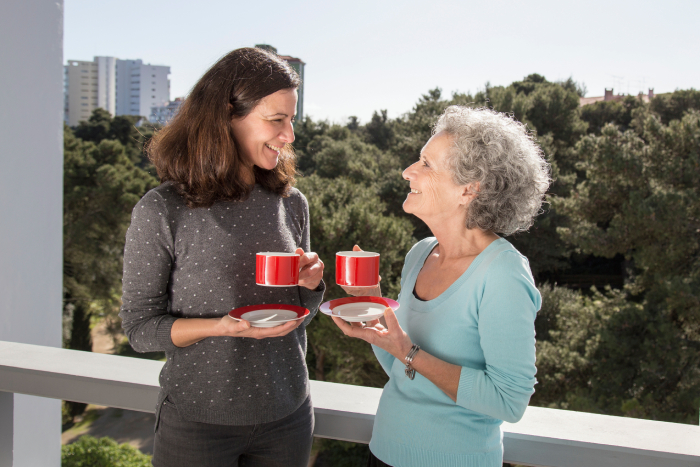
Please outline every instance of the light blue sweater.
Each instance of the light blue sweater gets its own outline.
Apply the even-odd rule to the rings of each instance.
[[[373,346],[374,352],[390,379],[384,388],[375,420],[370,449],[377,458],[394,467],[498,467],[502,465],[503,448],[500,427],[502,421],[516,422],[522,417],[536,384],[534,320],[541,304],[541,298],[531,274],[528,261],[505,239],[497,239],[477,256],[464,274],[437,298],[427,301],[415,299],[413,292],[417,276],[429,254],[438,243],[433,236],[417,243],[407,255],[402,274],[397,317],[402,328],[421,349],[440,359],[462,367],[456,403],[435,385],[418,373],[412,381],[404,375],[405,364],[380,348]]]

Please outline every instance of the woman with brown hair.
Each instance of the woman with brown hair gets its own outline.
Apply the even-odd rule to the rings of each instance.
[[[300,79],[289,65],[274,54],[257,48],[242,48],[225,55],[199,80],[173,120],[154,137],[147,150],[163,184],[147,193],[135,207],[126,240],[124,259],[122,325],[134,349],[140,352],[165,351],[166,361],[160,376],[161,389],[156,408],[156,429],[153,464],[157,466],[306,466],[312,441],[313,411],[309,397],[305,327],[313,317],[324,295],[323,262],[310,249],[308,203],[294,185],[293,122]],[[301,253],[299,287],[267,288],[255,285],[256,253],[264,251]],[[306,318],[270,328],[251,327],[249,321],[235,321],[227,316],[228,311],[241,306],[278,303],[302,306],[312,311]]]

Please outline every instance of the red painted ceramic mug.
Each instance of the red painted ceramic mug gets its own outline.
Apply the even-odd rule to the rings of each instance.
[[[378,253],[362,251],[344,251],[336,253],[336,284],[343,286],[368,287],[379,285],[379,272],[380,256]]]
[[[264,286],[277,287],[294,286],[298,285],[299,277],[299,273],[300,255],[295,253],[273,252],[260,252],[256,254],[256,284]]]

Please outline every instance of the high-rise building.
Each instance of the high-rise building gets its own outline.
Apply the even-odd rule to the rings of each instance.
[[[170,70],[169,66],[162,66],[143,64],[141,60],[117,60],[117,95],[116,115],[137,115],[148,117],[152,107],[166,105],[170,100],[170,83],[169,78]]]
[[[298,99],[296,113],[296,120],[300,122],[303,118],[304,85],[304,71],[305,63],[301,59],[285,55],[279,55],[276,48],[267,44],[256,44],[255,47],[270,51],[278,55],[282,59],[288,62],[291,67],[297,72],[301,80],[301,84],[297,91],[298,91]]]
[[[68,125],[75,126],[81,121],[88,119],[95,108],[101,107],[114,115],[130,115],[149,116],[152,107],[167,104],[170,99],[169,67],[145,64],[140,60],[122,60],[111,57],[95,57],[92,62],[70,60],[65,67],[65,120]]]
[[[167,124],[175,115],[183,102],[183,98],[177,98],[173,101],[171,101],[164,105],[152,107],[148,119],[152,123],[157,123],[163,125]]]
[[[283,55],[279,57],[288,62],[291,67],[295,70],[301,79],[301,84],[298,89],[298,99],[296,113],[296,120],[300,122],[303,118],[304,87],[304,71],[305,63],[301,59],[289,56]]]
[[[80,120],[87,120],[94,109],[100,107],[115,115],[116,111],[115,99],[116,93],[116,59],[112,57],[95,57],[94,62],[76,61],[70,61],[69,65],[65,66],[65,85],[66,97],[65,101],[66,121],[71,125],[77,125]]]

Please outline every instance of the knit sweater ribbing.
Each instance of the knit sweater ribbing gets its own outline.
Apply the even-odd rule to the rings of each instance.
[[[308,204],[304,196],[294,188],[286,198],[270,193],[257,184],[245,201],[219,201],[209,208],[190,209],[171,184],[166,183],[147,193],[134,208],[131,224],[127,233],[124,258],[122,325],[133,348],[140,352],[165,351],[166,361],[160,376],[161,389],[156,412],[167,396],[175,404],[184,420],[229,425],[245,425],[271,422],[283,418],[296,410],[309,394],[308,373],[305,362],[307,344],[305,327],[315,314],[322,299],[325,287],[322,282],[315,292],[302,287],[271,288],[255,285],[255,257],[257,252],[269,251],[292,252],[299,247],[308,252],[310,248]],[[210,337],[184,348],[174,346],[170,334],[173,323],[177,318],[219,318],[235,308],[250,305],[279,303],[304,306],[312,311],[302,325],[286,336],[259,340],[250,338]]]

